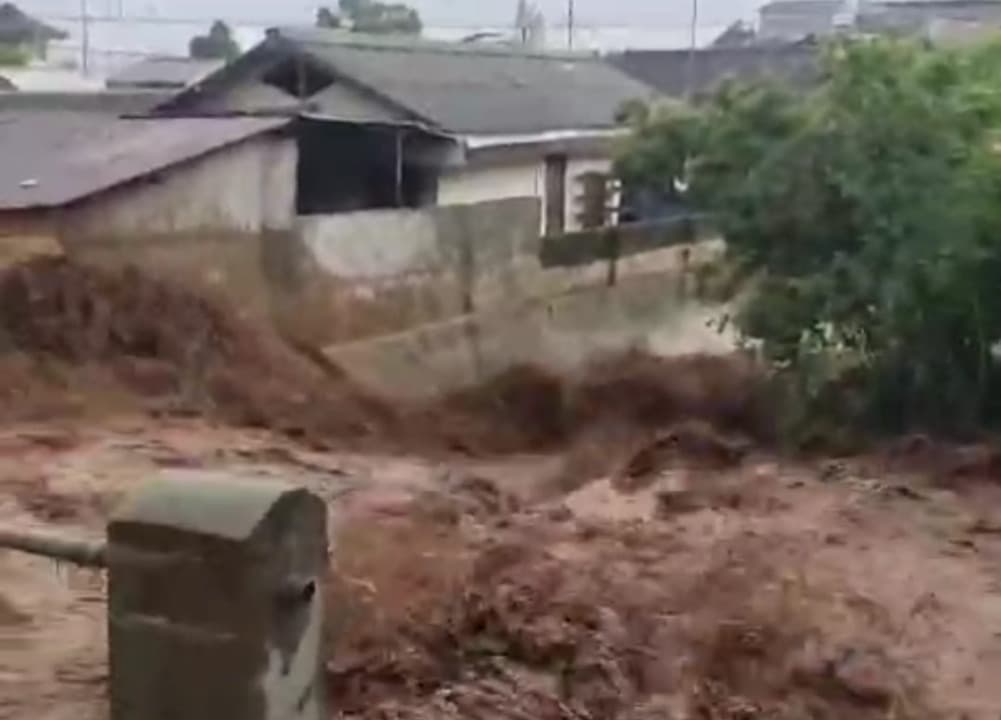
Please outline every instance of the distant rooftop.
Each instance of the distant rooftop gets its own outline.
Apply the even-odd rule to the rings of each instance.
[[[220,69],[224,64],[223,60],[210,60],[169,57],[152,57],[130,65],[108,78],[107,88],[183,89],[193,85]]]
[[[766,44],[731,47],[714,47],[698,50],[693,59],[689,50],[652,50],[630,51],[609,56],[609,60],[622,70],[669,96],[684,97],[689,90],[689,73],[693,70],[691,91],[698,97],[714,92],[726,79],[750,80],[755,79],[772,79],[798,87],[807,86],[816,79],[819,71],[819,53],[817,45],[806,43]]]

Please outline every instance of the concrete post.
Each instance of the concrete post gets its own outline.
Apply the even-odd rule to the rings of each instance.
[[[321,683],[323,626],[322,580],[327,566],[326,511],[323,501],[303,490],[280,485],[212,477],[173,478],[145,486],[115,516],[108,531],[110,686],[111,720],[319,720],[324,714],[324,691]]]
[[[321,720],[325,715],[322,675],[323,615],[322,586],[327,565],[326,504],[305,490],[278,484],[237,481],[231,477],[183,473],[144,486],[117,512],[109,526],[106,543],[0,528],[0,547],[109,569],[108,604],[111,720]]]

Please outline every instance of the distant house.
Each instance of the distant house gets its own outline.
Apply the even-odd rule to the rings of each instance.
[[[408,38],[364,35],[333,30],[280,29],[271,31],[261,44],[164,105],[159,111],[178,114],[299,112],[313,118],[346,121],[363,128],[372,122],[405,129],[359,142],[358,135],[319,133],[308,134],[300,147],[300,182],[343,168],[328,185],[341,188],[336,195],[310,199],[300,211],[322,213],[391,205],[459,204],[521,196],[537,197],[543,202],[545,230],[556,233],[579,224],[574,202],[578,192],[576,179],[592,171],[609,171],[613,141],[620,132],[618,112],[626,101],[653,97],[655,91],[596,56],[544,54],[492,45],[431,43]],[[463,162],[441,164],[441,157],[426,152],[426,131],[453,138],[463,152]],[[374,177],[372,164],[383,168]]]
[[[651,50],[629,51],[609,56],[609,61],[628,74],[668,96],[682,98],[690,94],[696,99],[711,94],[727,79],[746,80],[771,79],[797,87],[808,87],[817,77],[819,70],[819,47],[814,43],[793,43],[789,44],[764,44],[730,47],[711,47],[697,50],[694,55],[687,50]]]
[[[12,65],[25,64],[32,60],[45,58],[49,41],[66,39],[67,33],[39,21],[29,16],[12,3],[6,2],[0,5],[0,64],[8,64]]]
[[[6,77],[0,74],[0,92],[5,92],[16,91],[17,89],[16,85]]]
[[[854,21],[851,2],[844,0],[772,0],[759,10],[759,41],[797,41],[807,37],[821,38],[833,35],[842,27],[850,27]]]
[[[908,34],[932,37],[938,28],[955,28],[958,32],[974,30],[974,35],[977,27],[1001,27],[1001,0],[860,0],[858,19],[859,29],[866,32]]]
[[[135,90],[180,91],[197,84],[223,66],[224,60],[166,57],[152,57],[127,66],[107,79],[106,84],[107,88],[121,90]]]

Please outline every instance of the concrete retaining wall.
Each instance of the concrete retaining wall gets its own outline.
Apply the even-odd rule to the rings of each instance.
[[[276,294],[275,310],[281,324],[303,341],[320,347],[333,343],[386,334],[461,315],[532,295],[539,275],[538,202],[532,199],[517,198],[495,202],[411,210],[371,211],[299,218],[296,244],[285,252],[285,258],[272,258],[272,266],[284,266],[287,273]]]
[[[481,383],[517,365],[528,364],[569,373],[601,355],[636,349],[667,356],[694,353],[728,353],[736,347],[734,335],[717,331],[716,323],[727,311],[726,307],[706,305],[695,298],[693,268],[657,273],[638,274],[621,280],[615,286],[578,287],[567,293],[434,324],[377,339],[327,347],[325,354],[357,381],[372,390],[385,395],[414,400],[428,399]]]
[[[552,239],[547,264],[538,233],[540,206],[534,198],[517,199],[416,210],[373,211],[298,219],[290,230],[219,231],[208,228],[187,232],[82,234],[60,238],[46,224],[19,223],[6,239],[0,233],[0,263],[23,259],[24,252],[50,255],[55,247],[81,261],[112,267],[134,265],[224,299],[246,318],[275,324],[286,337],[321,350],[363,384],[393,397],[424,398],[479,383],[519,363],[570,371],[601,353],[640,348],[663,354],[728,351],[733,339],[716,333],[708,323],[723,310],[704,306],[693,295],[696,268],[720,254],[722,243],[712,240],[680,245],[684,237],[661,233],[655,228],[632,227],[614,231],[618,244],[608,245],[606,230]]]

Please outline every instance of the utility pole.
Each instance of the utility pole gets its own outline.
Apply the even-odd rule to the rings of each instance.
[[[696,74],[697,42],[697,33],[699,17],[699,0],[692,0],[689,52],[686,85],[686,98],[691,99],[695,92]]]
[[[85,76],[89,71],[89,21],[87,4],[87,0],[80,0],[81,16],[81,40],[82,62],[82,71]]]
[[[568,49],[572,51],[574,48],[575,20],[575,0],[568,0],[567,24],[568,40]]]

